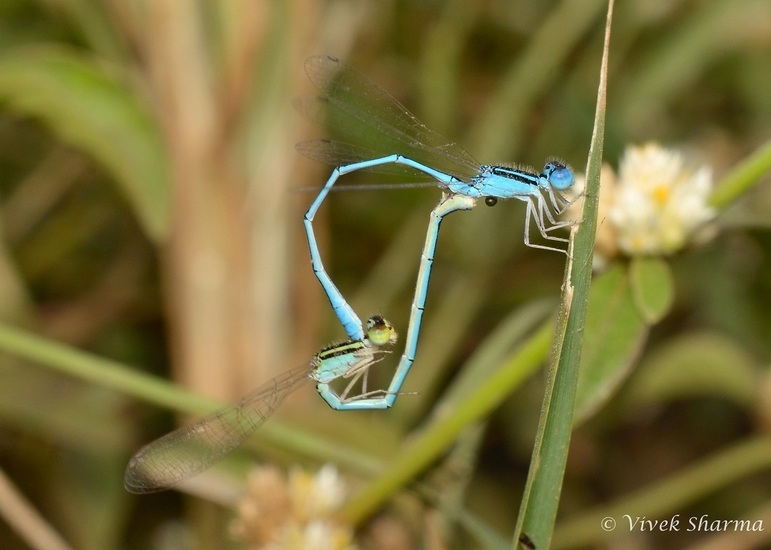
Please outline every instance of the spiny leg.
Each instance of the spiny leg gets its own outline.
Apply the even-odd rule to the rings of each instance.
[[[370,355],[354,365],[342,377],[351,379],[346,385],[343,391],[340,395],[340,401],[344,402],[357,399],[360,397],[368,395],[372,393],[367,391],[368,377],[370,367],[383,360],[383,357],[375,357],[375,355],[390,353],[390,351],[380,350],[373,350]],[[349,398],[349,394],[359,380],[362,379],[362,389],[361,393]]]
[[[571,199],[568,199],[552,187],[549,187],[548,191],[549,193],[551,203],[554,208],[555,212],[559,215],[563,214],[568,208],[585,195],[585,191],[583,190]]]
[[[569,226],[571,222],[559,222],[555,221],[549,210],[543,195],[539,194],[536,197],[536,202],[531,207],[532,218],[535,222],[540,233],[545,239],[560,242],[568,242],[568,239],[548,235],[549,231]],[[546,222],[547,218],[550,224],[547,228]]]
[[[559,248],[536,244],[530,242],[530,220],[533,219],[542,236],[546,239],[554,241],[568,242],[568,239],[550,236],[546,232],[543,221],[538,212],[538,207],[534,205],[532,196],[526,199],[527,206],[526,211],[526,218],[524,232],[524,242],[528,247],[560,252],[569,255],[566,250]]]
[[[536,218],[540,221],[539,226],[540,233],[546,238],[550,238],[545,235],[546,232],[572,225],[572,222],[558,221],[552,213],[548,203],[545,199],[543,193],[540,192],[531,196],[536,198],[537,203],[538,217]],[[551,188],[549,191],[549,196],[554,199]],[[558,216],[562,213],[555,209]],[[547,219],[550,225],[546,227],[546,221]]]

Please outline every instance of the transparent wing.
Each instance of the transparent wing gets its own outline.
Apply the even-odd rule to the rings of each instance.
[[[427,127],[394,98],[358,70],[330,56],[316,56],[305,61],[305,69],[308,76],[321,93],[318,97],[303,97],[295,101],[295,106],[309,118],[321,124],[331,135],[333,139],[314,142],[305,142],[298,149],[312,158],[337,166],[342,164],[375,158],[397,153],[467,181],[479,172],[479,163],[459,145]]]
[[[132,457],[125,472],[124,485],[130,493],[150,493],[168,488],[181,481],[204,471],[239,446],[269,418],[288,393],[299,387],[301,383],[309,381],[309,366],[302,366],[286,372],[248,394],[237,403],[203,418],[192,424],[178,429],[146,445]]]
[[[306,156],[314,160],[328,164],[336,167],[350,164],[364,160],[376,158],[383,156],[376,151],[359,145],[344,143],[340,141],[325,140],[312,140],[299,142],[295,146],[296,150]]]
[[[305,156],[317,161],[336,167],[347,165],[367,160],[379,158],[385,156],[383,152],[378,152],[358,145],[345,143],[337,141],[323,139],[321,140],[311,140],[299,142],[295,146],[296,150]],[[430,179],[426,174],[418,173],[413,168],[400,164],[391,163],[377,165],[366,169],[367,171],[381,174],[402,175],[408,174],[414,177]],[[436,183],[433,179],[430,187],[436,187]],[[351,188],[350,184],[344,184],[345,189]],[[341,190],[339,185],[332,189]]]

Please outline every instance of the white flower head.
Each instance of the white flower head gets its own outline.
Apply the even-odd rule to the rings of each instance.
[[[336,521],[332,515],[347,494],[345,483],[334,466],[326,465],[313,475],[298,468],[291,470],[288,481],[275,467],[258,468],[250,475],[247,495],[238,506],[239,517],[234,524],[232,530],[235,536],[247,542],[248,548],[258,550],[351,550],[355,548],[352,529]]]
[[[630,256],[671,254],[683,248],[717,213],[707,204],[712,185],[711,171],[708,167],[690,168],[686,166],[680,152],[664,148],[654,142],[639,146],[629,146],[623,155],[617,175],[606,165],[602,171],[596,249],[599,256],[609,258],[621,253]],[[578,174],[576,187],[580,190],[584,184],[585,177]]]
[[[289,476],[289,488],[292,500],[295,504],[297,516],[308,521],[315,518],[327,516],[336,510],[342,503],[347,493],[347,489],[337,470],[334,466],[326,464],[315,475],[311,475],[307,472],[299,468],[291,469]]]
[[[686,168],[681,155],[676,151],[665,149],[653,142],[639,147],[629,147],[622,158],[608,217],[617,234],[619,248],[628,255],[670,254],[682,248],[696,230],[715,217],[715,211],[707,204],[712,185],[711,171],[707,166],[694,170]]]

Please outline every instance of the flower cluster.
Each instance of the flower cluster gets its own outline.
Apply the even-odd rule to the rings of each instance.
[[[264,467],[256,469],[249,477],[247,494],[237,507],[238,517],[232,528],[234,536],[246,542],[251,550],[307,550],[354,550],[352,530],[334,521],[332,514],[341,504],[347,491],[344,483],[333,466],[323,466],[315,476],[299,469],[290,470],[288,481],[275,467]]]
[[[619,253],[630,256],[643,255],[665,255],[674,253],[684,247],[700,228],[713,219],[716,213],[707,203],[712,186],[711,170],[707,167],[692,169],[685,166],[682,156],[679,152],[663,148],[654,142],[643,145],[628,147],[620,163],[617,175],[608,166],[603,167],[601,178],[600,208],[596,244],[598,253],[605,258],[613,257]]]

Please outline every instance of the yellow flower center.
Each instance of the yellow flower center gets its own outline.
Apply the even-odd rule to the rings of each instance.
[[[662,182],[654,188],[652,195],[654,200],[658,206],[664,206],[668,201],[671,194],[671,185],[664,182]]]

